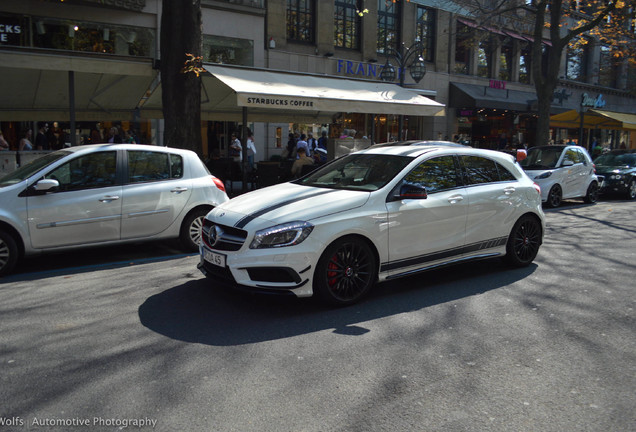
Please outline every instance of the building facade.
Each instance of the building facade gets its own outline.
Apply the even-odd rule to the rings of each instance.
[[[340,112],[321,123],[251,122],[259,161],[281,153],[290,132],[328,132],[332,138],[350,132],[380,142],[396,139],[460,139],[478,147],[499,148],[505,143],[533,143],[537,114],[536,95],[530,75],[532,37],[530,24],[521,16],[508,17],[495,27],[480,25],[460,1],[421,0],[401,1],[369,0],[202,0],[203,61],[208,64],[234,65],[269,70],[375,82],[386,79],[445,105],[444,116],[396,115],[379,107],[377,113]],[[160,60],[161,0],[75,0],[57,1],[26,0],[0,3],[0,92],[0,127],[14,150],[27,129],[36,130],[38,120],[55,125],[57,146],[107,140],[112,126],[131,131],[138,141],[162,145],[162,122],[158,114],[144,108],[144,102],[161,86],[157,65]],[[590,37],[587,44],[570,50],[563,56],[562,73],[552,106],[552,114],[597,110],[636,115],[636,72],[625,62],[615,63],[611,47],[603,46]],[[595,128],[578,126],[575,121],[555,124],[551,134],[555,142],[572,139],[587,146],[594,138],[609,146],[617,147],[620,142],[636,148],[636,140],[625,121],[617,126]],[[238,122],[204,114],[202,125],[205,158],[215,149],[227,156],[230,133],[241,131]],[[392,67],[397,71],[392,78],[382,73]],[[201,99],[216,97],[205,93]]]

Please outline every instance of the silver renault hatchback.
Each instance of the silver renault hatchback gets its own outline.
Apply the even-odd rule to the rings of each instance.
[[[21,257],[44,252],[91,246],[174,238],[179,239],[185,250],[198,251],[203,218],[211,209],[228,200],[223,182],[211,175],[196,153],[188,150],[136,144],[100,144],[74,147],[47,154],[0,179],[0,275],[10,272]]]

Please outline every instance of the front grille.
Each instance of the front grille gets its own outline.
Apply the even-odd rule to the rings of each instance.
[[[205,218],[202,230],[202,240],[210,249],[224,251],[238,251],[245,242],[247,235],[247,231],[230,226],[216,224]]]

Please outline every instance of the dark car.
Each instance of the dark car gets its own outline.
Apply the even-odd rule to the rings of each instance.
[[[636,149],[628,150],[612,150],[600,156],[594,160],[601,187],[600,192],[604,194],[617,194],[622,195],[629,199],[636,199]]]

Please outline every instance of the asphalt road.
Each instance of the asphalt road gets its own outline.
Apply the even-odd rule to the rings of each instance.
[[[144,430],[187,431],[636,431],[636,339],[634,285],[636,254],[636,203],[617,200],[586,207],[575,202],[547,213],[548,231],[535,265],[511,271],[498,260],[481,261],[379,285],[366,302],[347,308],[329,309],[312,300],[256,296],[219,289],[198,272],[196,255],[184,255],[169,246],[145,245],[31,259],[0,284],[0,431],[47,430],[135,430],[144,422]]]

